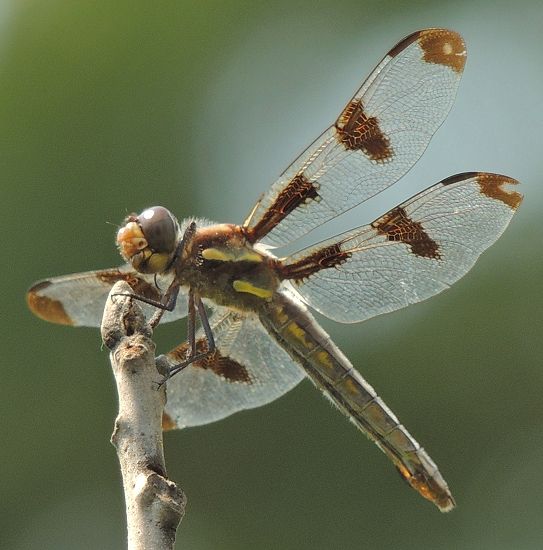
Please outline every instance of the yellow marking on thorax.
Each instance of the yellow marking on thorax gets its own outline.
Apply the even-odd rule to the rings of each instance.
[[[201,254],[203,258],[207,260],[228,261],[232,261],[232,256],[227,254],[222,250],[214,248],[208,248],[203,250]]]
[[[236,261],[244,261],[258,263],[262,262],[262,256],[254,252],[249,251],[245,249],[242,253],[238,255]]]
[[[226,262],[229,261],[233,262],[244,261],[258,263],[262,262],[262,256],[254,252],[245,249],[239,250],[228,250],[216,248],[207,248],[200,253],[205,260],[213,260]]]
[[[235,280],[233,283],[233,287],[237,292],[246,293],[252,294],[260,298],[267,299],[271,299],[273,292],[271,289],[257,287],[247,281],[239,280]]]

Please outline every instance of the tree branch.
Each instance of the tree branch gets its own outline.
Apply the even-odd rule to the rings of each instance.
[[[163,449],[162,428],[162,414],[166,399],[165,386],[158,388],[158,383],[164,376],[157,371],[154,355],[155,346],[150,337],[152,332],[145,320],[141,309],[136,301],[127,296],[112,296],[112,294],[131,293],[132,289],[126,282],[122,281],[115,284],[106,303],[101,329],[103,341],[110,350],[110,359],[117,386],[119,401],[119,410],[111,440],[116,449],[121,469],[126,507],[129,550],[173,549],[177,528],[184,514],[187,498],[174,482],[167,480]]]

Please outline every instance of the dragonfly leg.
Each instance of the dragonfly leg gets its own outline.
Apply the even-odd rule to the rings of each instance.
[[[169,373],[170,378],[181,371],[192,363],[205,359],[213,355],[216,350],[216,346],[212,331],[203,302],[199,296],[195,295],[192,289],[189,292],[188,317],[188,333],[189,353],[186,360],[170,368]],[[196,315],[198,315],[204,331],[207,344],[207,350],[203,352],[198,352],[195,334]]]
[[[179,291],[180,285],[174,280],[166,292],[161,300],[156,300],[134,293],[117,293],[112,296],[125,296],[142,302],[157,308],[157,310],[149,320],[149,324],[153,329],[157,326],[165,311],[171,311],[175,308]]]
[[[149,325],[154,329],[160,321],[165,311],[171,311],[175,308],[179,292],[179,284],[174,280],[166,292],[163,298],[163,301],[159,302],[162,305],[157,305],[153,304],[157,309],[149,321]]]
[[[188,324],[187,329],[187,341],[189,345],[189,352],[186,357],[194,356],[196,353],[196,341],[195,337],[196,327],[196,316],[194,291],[190,287],[188,295],[188,313],[187,320]]]

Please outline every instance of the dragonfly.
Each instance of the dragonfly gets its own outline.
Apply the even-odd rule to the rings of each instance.
[[[431,28],[414,32],[395,45],[383,58],[333,123],[312,143],[260,198],[243,224],[213,223],[191,217],[179,222],[168,209],[158,206],[127,216],[117,234],[117,246],[126,263],[120,267],[51,278],[36,283],[28,290],[27,303],[34,314],[48,321],[73,326],[100,326],[107,295],[116,281],[127,281],[153,326],[188,316],[187,340],[156,359],[169,372],[163,429],[203,425],[274,400],[307,378],[386,454],[409,485],[444,512],[454,509],[455,501],[435,463],[313,317],[312,309],[340,323],[355,323],[420,302],[446,289],[468,272],[482,252],[500,237],[523,198],[515,189],[516,180],[496,173],[468,172],[448,177],[398,205],[369,223],[282,258],[273,252],[371,198],[398,181],[422,155],[453,103],[468,53],[461,35],[448,29]]]

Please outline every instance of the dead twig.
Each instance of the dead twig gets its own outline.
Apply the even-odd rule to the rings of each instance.
[[[164,386],[157,389],[161,376],[155,365],[154,344],[150,338],[151,331],[136,300],[126,296],[112,295],[133,292],[126,282],[120,281],[113,287],[106,305],[101,328],[103,341],[110,350],[110,359],[118,390],[119,410],[111,440],[117,451],[122,475],[126,506],[129,550],[173,549],[177,528],[184,514],[186,502],[185,494],[167,477],[163,450],[162,427],[162,414],[166,398]]]

